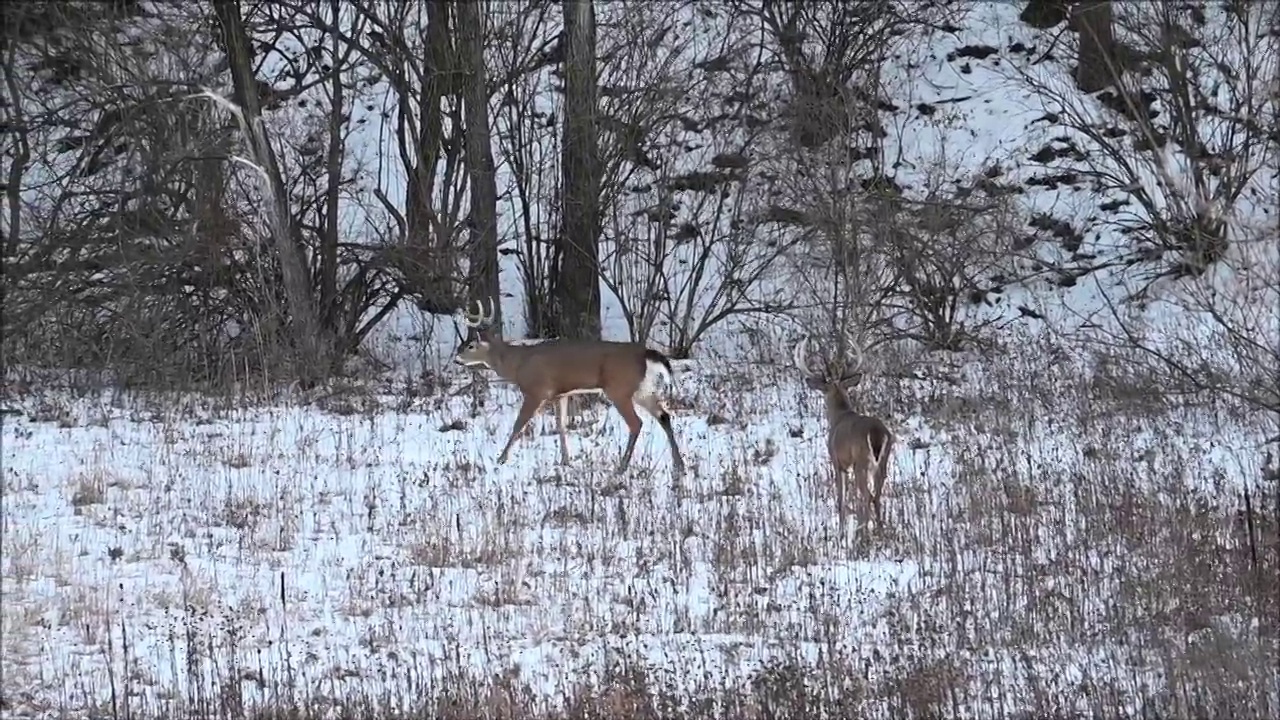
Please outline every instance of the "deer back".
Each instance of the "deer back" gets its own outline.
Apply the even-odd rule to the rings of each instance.
[[[891,435],[883,422],[876,417],[863,414],[855,410],[846,391],[838,384],[832,384],[826,391],[826,411],[828,426],[828,449],[833,459],[844,469],[870,460],[872,444],[889,443]]]
[[[532,345],[493,345],[491,353],[491,366],[498,375],[516,384],[526,393],[548,398],[577,391],[606,390],[630,395],[640,386],[646,371],[644,347],[638,344],[609,341],[555,339]]]

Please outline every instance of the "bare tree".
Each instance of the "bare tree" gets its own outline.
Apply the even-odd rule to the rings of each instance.
[[[598,248],[602,190],[600,137],[597,117],[595,7],[590,3],[564,3],[500,4],[494,7],[493,41],[489,46],[493,76],[492,87],[501,99],[495,121],[496,136],[512,182],[503,194],[510,199],[514,231],[518,237],[529,334],[599,336]],[[587,313],[586,323],[570,322],[565,313],[577,317]],[[545,98],[563,96],[564,105],[549,105]],[[570,45],[576,54],[570,62]]]
[[[494,120],[494,130],[510,182],[503,194],[509,202],[507,213],[517,240],[528,332],[545,337],[556,333],[553,287],[558,262],[555,236],[559,223],[560,185],[559,128],[554,113],[543,106],[542,99],[550,90],[550,73],[562,63],[564,47],[556,21],[561,15],[551,3],[529,4],[500,3],[491,8],[492,30],[488,50],[492,88],[501,98]]]
[[[483,300],[491,303],[494,315],[491,321],[501,328],[501,303],[492,302],[499,294],[498,238],[497,229],[497,196],[494,161],[492,154],[488,106],[490,95],[484,52],[484,29],[482,17],[475,3],[462,0],[454,4],[462,54],[465,60],[467,79],[465,94],[466,140],[466,160],[470,180],[469,249],[469,299],[476,302]]]
[[[1231,239],[1231,217],[1251,213],[1271,201],[1260,173],[1280,146],[1265,120],[1275,112],[1273,81],[1279,40],[1265,29],[1267,8],[1257,3],[1203,4],[1129,3],[1112,7],[1117,47],[1108,57],[1109,87],[1092,99],[1036,68],[1014,65],[1017,78],[1047,105],[1043,123],[1052,138],[1030,157],[1046,171],[1028,181],[1031,185],[1085,185],[1108,198],[1097,221],[1126,244],[1093,249],[1103,259],[1073,258],[1067,262],[1084,262],[1070,273],[1078,275],[1109,265],[1150,269],[1149,278],[1199,276],[1226,256]]]
[[[815,303],[820,313],[801,319],[806,324],[825,323],[825,335],[836,339],[841,353],[846,336],[869,351],[897,336],[896,311],[891,302],[898,294],[899,257],[892,232],[886,232],[903,206],[898,200],[864,188],[858,171],[837,159],[848,150],[844,142],[835,140],[833,146],[803,153],[811,166],[821,168],[822,172],[782,174],[774,192],[779,202],[773,216],[778,224],[802,233],[803,242],[791,256],[794,284],[807,291],[809,303]]]
[[[827,6],[803,4],[764,3],[758,13],[768,41],[766,45],[787,77],[790,90],[785,115],[787,135],[778,137],[770,168],[779,205],[778,218],[803,225],[808,254],[800,260],[800,281],[815,289],[815,299],[827,309],[828,334],[841,343],[835,352],[844,353],[847,336],[864,348],[873,348],[892,326],[886,304],[896,280],[884,237],[869,229],[883,227],[896,208],[892,198],[901,191],[887,176],[880,111],[884,105],[881,68],[894,39],[912,22],[890,3],[867,2]]]
[[[742,48],[717,29],[724,20],[724,5],[666,4],[612,3],[598,20],[599,103],[596,110],[600,278],[622,304],[633,339],[645,339],[660,322],[670,329],[669,344],[679,356],[716,323],[738,314],[771,308],[754,293],[770,259],[781,254],[778,244],[755,244],[752,223],[744,216],[755,196],[749,182],[725,185],[704,182],[708,177],[739,175],[750,137],[764,131],[756,121],[770,101],[750,91],[759,66],[748,61],[732,73],[693,44],[694,33],[719,32],[724,50],[736,53]],[[521,257],[531,333],[555,334],[544,299],[559,277],[558,228],[567,226],[560,189],[566,145],[555,129],[564,125],[555,110],[539,104],[539,96],[553,90],[555,69],[564,62],[566,45],[545,5],[501,10],[496,34],[495,73],[502,81],[497,127],[499,143],[511,173],[512,216],[523,239]]]
[[[1193,280],[1186,278],[1167,284],[1141,304],[1127,303],[1121,295],[1100,284],[1098,293],[1105,303],[1099,328],[1086,337],[1088,343],[1103,350],[1103,356],[1120,362],[1164,392],[1185,396],[1201,393],[1211,399],[1228,399],[1251,411],[1261,411],[1275,433],[1280,431],[1275,425],[1280,412],[1280,326],[1280,287],[1275,282],[1275,268],[1280,266],[1272,229],[1254,226],[1252,240],[1240,242],[1209,274]]]
[[[1086,3],[1073,10],[1073,27],[1078,32],[1082,65],[1088,46],[1110,46],[1110,51],[1097,53],[1106,69],[1105,89],[1089,98],[1035,66],[1018,66],[1017,77],[1046,102],[1045,127],[1052,136],[1031,158],[1045,170],[1029,184],[1083,186],[1109,198],[1093,222],[1121,242],[1080,249],[1080,234],[1068,233],[1072,283],[1093,272],[1104,307],[1084,339],[1102,346],[1104,355],[1136,369],[1162,390],[1178,393],[1206,392],[1217,398],[1231,398],[1254,410],[1280,411],[1280,391],[1274,369],[1280,361],[1280,329],[1274,271],[1280,261],[1274,247],[1276,176],[1280,171],[1280,138],[1275,121],[1280,105],[1275,89],[1280,40],[1273,30],[1274,8],[1262,3]],[[1083,22],[1080,13],[1095,13],[1091,22]]]
[[[192,88],[215,83],[217,71],[212,43],[191,43],[189,34],[156,33],[144,54],[133,48],[140,40],[128,31],[135,8],[93,3],[25,4],[6,9],[7,51],[6,76],[8,125],[4,155],[10,160],[4,284],[6,326],[25,326],[24,333],[4,332],[6,356],[22,362],[80,369],[114,370],[118,379],[175,379],[173,373],[208,377],[223,365],[236,316],[247,298],[220,241],[238,227],[235,213],[220,212],[219,203],[228,187],[218,159],[223,131],[209,116],[207,104],[190,99]],[[152,20],[161,28],[198,25],[206,9],[161,5]],[[44,42],[44,33],[57,29],[59,43]]]
[[[905,200],[881,230],[888,242],[885,248],[893,265],[895,281],[886,294],[885,303],[894,322],[893,336],[918,342],[926,349],[956,351],[983,344],[982,330],[1001,318],[997,313],[984,313],[994,277],[1010,278],[1011,259],[1016,256],[1010,245],[1021,216],[1005,198],[973,198],[964,194],[972,188],[935,187],[923,200]]]
[[[1118,65],[1113,27],[1112,3],[1108,0],[1079,0],[1071,5],[1069,23],[1078,35],[1077,62],[1075,73],[1075,82],[1078,89],[1085,93],[1097,92],[1111,84],[1114,74],[1112,69]]]
[[[301,245],[288,203],[289,194],[284,184],[274,151],[262,119],[258,83],[254,73],[252,43],[243,25],[238,0],[214,0],[213,7],[220,26],[233,82],[235,103],[243,117],[245,135],[253,157],[268,186],[268,215],[274,247],[281,270],[288,303],[291,335],[295,350],[295,362],[303,380],[311,384],[328,373],[333,351],[331,340],[319,321],[317,304],[303,259]]]
[[[724,6],[637,4],[616,15],[608,45],[609,60],[601,67],[607,90],[602,101],[603,134],[611,139],[603,155],[606,181],[602,191],[605,232],[602,242],[604,281],[621,303],[633,340],[646,340],[658,328],[675,357],[687,357],[697,343],[719,323],[749,315],[774,313],[786,306],[790,293],[770,275],[775,263],[799,239],[774,227],[759,206],[770,182],[760,171],[759,142],[769,131],[777,103],[761,63],[744,32],[744,15]]]
[[[597,85],[595,8],[593,0],[562,0],[566,46],[564,58],[565,96],[563,144],[561,231],[558,236],[558,271],[553,275],[557,310],[558,334],[567,337],[600,338],[600,310],[598,242],[600,232],[600,174],[597,132]]]
[[[0,217],[0,243],[6,259],[16,257],[23,232],[22,211],[22,186],[31,157],[30,129],[23,105],[20,72],[18,66],[18,30],[24,25],[30,6],[16,5],[0,8],[0,15],[3,19],[0,29],[0,70],[3,74],[4,102],[0,104],[0,119],[3,123],[4,158],[8,161],[4,171],[5,185],[4,197],[5,211]]]
[[[462,38],[454,32],[456,5],[444,2],[414,3],[385,3],[372,0],[355,0],[344,4],[344,11],[359,19],[354,28],[331,25],[312,2],[297,2],[291,11],[315,26],[333,31],[343,44],[377,69],[378,76],[369,82],[385,82],[394,109],[383,117],[392,120],[394,139],[382,138],[382,143],[393,148],[396,166],[384,167],[380,158],[375,197],[394,226],[398,243],[385,254],[385,262],[397,271],[403,292],[416,299],[422,310],[448,316],[460,307],[464,242],[469,176],[464,153],[466,125],[462,100],[467,70],[458,48]]]
[[[135,33],[129,4],[70,3],[56,6],[63,48],[75,58],[73,66],[56,53],[45,62],[65,69],[51,74],[23,62],[11,65],[13,85],[23,89],[13,109],[26,117],[25,138],[33,149],[22,186],[26,227],[6,242],[6,321],[35,321],[46,331],[25,335],[22,344],[44,344],[48,362],[83,367],[97,363],[139,379],[218,378],[232,369],[295,370],[313,381],[334,369],[399,300],[379,249],[351,235],[369,232],[358,220],[363,167],[349,151],[351,136],[365,120],[352,118],[354,109],[364,104],[369,75],[341,36],[359,32],[360,20],[333,2],[307,2],[310,23],[285,2],[262,7],[238,33],[219,32],[232,6],[158,4],[147,18],[148,34]],[[234,63],[233,84],[258,103],[256,123],[234,101],[249,139],[248,149],[236,149],[238,126],[198,97],[200,89],[221,87]],[[295,311],[300,293],[319,328],[318,336],[304,331]],[[258,169],[239,173],[228,158],[250,156]],[[25,57],[54,44],[23,40]],[[268,148],[274,158],[275,182],[260,155]],[[232,63],[233,49],[243,45],[249,57]],[[270,115],[286,110],[291,122],[274,123]],[[207,34],[192,43],[192,30]]]

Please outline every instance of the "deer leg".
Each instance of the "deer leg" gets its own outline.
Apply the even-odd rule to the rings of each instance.
[[[879,465],[873,467],[869,466],[865,469],[868,487],[867,498],[872,513],[872,517],[877,526],[881,523],[880,495],[879,474]]]
[[[882,450],[874,472],[874,479],[872,495],[873,505],[876,516],[877,524],[882,524],[881,507],[881,500],[884,484],[887,477],[890,455],[890,446],[887,441]]]
[[[568,402],[568,395],[561,395],[557,401],[556,412],[557,427],[559,435],[561,451],[561,464],[565,465],[569,465],[569,453],[567,441],[566,426],[566,418]]]
[[[628,427],[630,433],[629,439],[617,470],[620,473],[627,470],[643,424],[636,412],[632,398],[628,397],[609,398],[621,414]]]
[[[867,479],[868,475],[866,461],[854,461],[848,472],[855,486],[858,495],[859,505],[858,513],[860,522],[866,519],[866,510],[870,503],[869,492],[867,485]]]
[[[669,413],[655,397],[636,397],[635,402],[643,408],[657,420],[668,440],[672,456],[673,472],[676,477],[683,476],[685,468],[674,433]]]
[[[836,500],[841,537],[843,537],[847,526],[848,513],[847,492],[847,480],[846,473],[837,465],[835,469]]]
[[[498,464],[505,464],[512,446],[517,438],[544,403],[544,400],[526,396],[522,404],[508,440],[497,461]]]

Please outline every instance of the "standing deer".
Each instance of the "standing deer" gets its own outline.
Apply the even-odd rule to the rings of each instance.
[[[893,436],[883,421],[875,417],[861,414],[855,410],[847,389],[856,386],[863,378],[861,351],[854,348],[858,358],[852,370],[825,361],[821,370],[815,370],[807,358],[808,338],[796,345],[794,356],[796,366],[802,373],[807,387],[824,393],[827,424],[827,448],[835,476],[841,530],[847,523],[847,475],[851,471],[859,493],[871,506],[877,526],[882,521],[880,500],[893,447]],[[869,482],[874,472],[874,483]]]
[[[630,435],[617,472],[627,470],[643,424],[635,409],[640,406],[657,420],[669,441],[674,473],[677,478],[683,475],[684,467],[669,415],[659,400],[657,382],[658,376],[665,376],[669,385],[674,379],[669,359],[660,352],[636,343],[595,340],[555,339],[531,345],[511,345],[504,342],[499,329],[493,327],[493,311],[476,302],[463,315],[464,322],[473,332],[457,353],[456,362],[463,365],[489,367],[501,378],[516,385],[523,395],[523,402],[508,440],[497,462],[505,463],[516,438],[544,404],[556,399],[556,416],[561,448],[561,464],[569,464],[569,455],[565,423],[568,395],[601,393],[611,401],[627,424]]]

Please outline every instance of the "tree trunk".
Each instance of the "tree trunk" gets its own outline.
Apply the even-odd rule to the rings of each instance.
[[[338,249],[340,229],[340,197],[346,148],[343,128],[347,112],[345,88],[341,70],[335,68],[329,81],[331,95],[328,126],[328,146],[326,154],[326,186],[319,254],[319,268],[320,316],[323,329],[343,344],[349,339],[343,336],[351,329],[339,327],[342,310],[339,303],[338,282]],[[341,0],[331,0],[333,30],[330,39],[330,49],[335,59],[343,56],[337,30],[341,22]]]
[[[1112,6],[1109,0],[1079,0],[1072,8],[1072,25],[1078,34],[1079,47],[1075,79],[1078,88],[1083,92],[1090,93],[1099,91],[1109,86],[1115,81],[1120,70],[1116,63],[1114,47]]]
[[[566,81],[562,165],[563,178],[561,231],[559,235],[559,272],[554,280],[559,335],[566,337],[599,338],[601,329],[599,279],[598,240],[600,232],[599,205],[601,174],[595,118],[597,112],[596,39],[594,6],[592,0],[562,0],[567,47],[563,68]]]
[[[466,163],[469,177],[470,193],[468,299],[492,302],[495,323],[500,329],[502,319],[499,280],[495,167],[492,152],[488,108],[489,97],[483,45],[483,19],[474,0],[456,0],[454,5],[460,40],[460,51],[467,74],[465,97],[465,119]]]
[[[453,48],[449,33],[449,5],[435,0],[427,3],[426,53],[422,60],[422,85],[417,90],[417,138],[411,138],[404,134],[408,124],[402,121],[400,139],[404,147],[416,148],[406,184],[406,228],[405,249],[408,262],[402,269],[421,306],[431,312],[450,312],[457,305],[457,259],[452,239],[443,232],[434,203],[444,131],[441,103],[450,83],[447,75],[452,69]],[[410,117],[416,114],[411,105],[413,92],[407,87],[400,91],[401,117]],[[404,62],[415,62],[413,57],[404,57]]]
[[[273,149],[262,121],[257,82],[253,69],[253,50],[243,24],[238,0],[214,0],[213,7],[222,32],[234,87],[234,100],[243,119],[243,130],[254,160],[259,167],[267,183],[271,237],[280,264],[288,306],[289,324],[295,371],[304,386],[311,386],[331,371],[330,344],[323,335],[308,273],[288,203],[288,198]]]
[[[1053,28],[1067,19],[1069,0],[1028,0],[1019,17],[1021,21],[1032,27],[1043,30]]]
[[[16,29],[21,9],[8,6],[0,9],[0,14],[5,26],[0,28],[0,61],[3,65],[4,94],[9,97],[4,106],[7,110],[1,117],[9,125],[8,132],[12,138],[7,156],[9,163],[5,173],[5,198],[4,227],[0,227],[0,244],[6,258],[11,260],[17,256],[22,233],[21,218],[23,180],[30,157],[30,146],[28,138],[27,119],[22,114],[19,71],[17,64],[16,40],[9,37],[11,32],[16,38]]]

